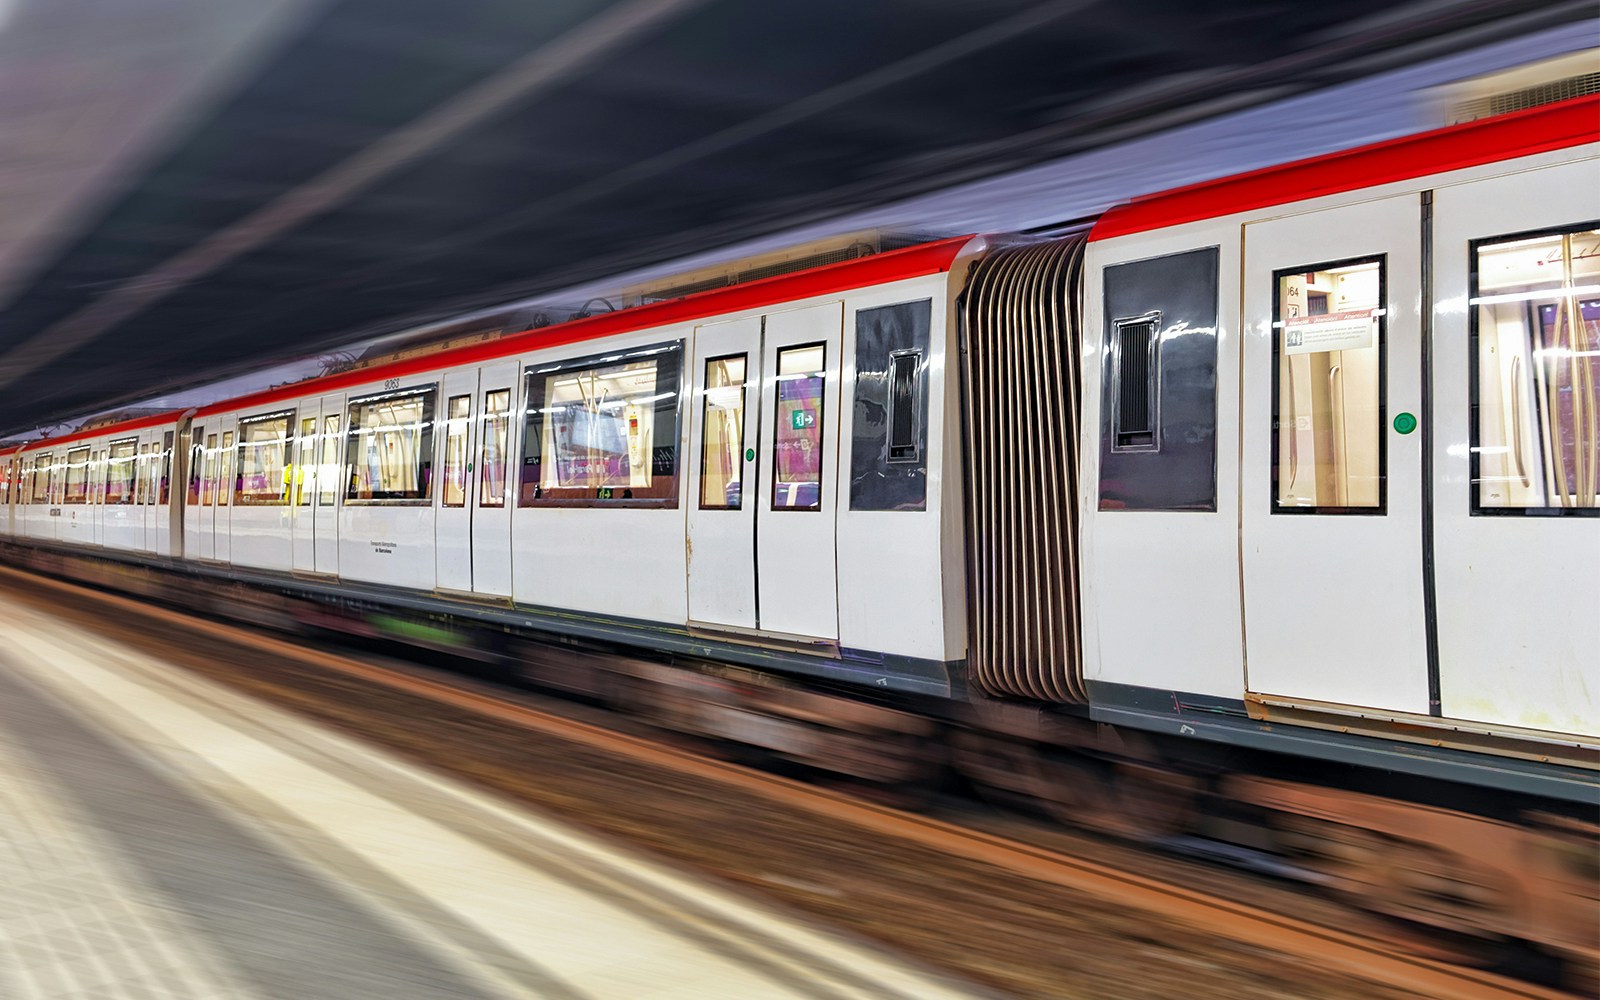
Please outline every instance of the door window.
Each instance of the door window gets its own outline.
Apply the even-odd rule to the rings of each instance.
[[[825,344],[814,344],[779,350],[777,362],[773,492],[772,505],[774,510],[820,511],[822,506],[823,440],[823,411],[825,372]]]
[[[234,472],[234,432],[229,431],[222,434],[221,449],[219,457],[219,485],[216,502],[219,506],[230,505],[233,491],[236,487]]]
[[[1564,230],[1479,241],[1472,245],[1471,337],[1473,514],[1600,514],[1600,392],[1596,389],[1600,352],[1600,230],[1591,222]]]
[[[310,506],[316,490],[316,427],[317,421],[316,417],[302,417],[300,424],[300,432],[297,444],[297,456],[292,472],[292,479],[296,496],[294,504],[298,506]]]
[[[747,354],[707,360],[706,364],[704,405],[702,427],[702,457],[700,509],[739,510],[742,504],[742,495],[745,389]]]
[[[1272,488],[1273,513],[1383,514],[1385,499],[1384,379],[1386,314],[1384,261],[1382,257],[1313,265],[1274,273],[1274,356]]]
[[[465,507],[468,484],[469,424],[471,401],[470,394],[450,397],[447,404],[447,416],[444,458],[444,473],[442,495],[442,504],[446,507]]]
[[[323,427],[321,466],[318,477],[320,495],[319,506],[334,506],[339,486],[340,475],[339,462],[339,427],[340,417],[335,414],[323,416]]]
[[[484,430],[482,456],[480,464],[480,507],[491,508],[504,507],[507,475],[506,460],[510,415],[510,388],[484,393]]]

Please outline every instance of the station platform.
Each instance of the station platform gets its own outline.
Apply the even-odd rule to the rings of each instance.
[[[24,606],[0,598],[0,996],[11,998],[273,998],[277,1000],[387,1000],[530,997],[575,1000],[698,998],[894,998],[936,1000],[979,995],[910,965],[433,773]]]

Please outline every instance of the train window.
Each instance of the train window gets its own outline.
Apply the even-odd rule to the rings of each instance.
[[[339,454],[339,427],[340,417],[336,414],[323,416],[323,427],[321,466],[318,473],[319,506],[333,506],[336,500],[340,481]]]
[[[777,403],[775,416],[774,467],[772,504],[773,510],[820,511],[822,506],[823,438],[823,413],[825,374],[825,344],[815,344],[779,350],[776,377]]]
[[[289,411],[241,419],[238,429],[239,438],[238,449],[239,474],[234,486],[234,502],[241,505],[254,506],[276,506],[289,504],[293,473],[286,462],[291,446],[289,438],[294,412]]]
[[[69,451],[67,455],[67,464],[65,472],[65,487],[64,504],[86,504],[88,497],[88,485],[91,449],[82,448]]]
[[[527,420],[519,501],[521,506],[677,506],[677,446],[679,437],[679,385],[682,357],[682,341],[530,368],[526,376]]]
[[[46,453],[35,458],[33,469],[32,504],[48,504],[50,497],[50,482],[51,456]]]
[[[170,482],[175,435],[175,431],[165,431],[163,437],[160,458],[158,505],[165,506],[170,503]]]
[[[1600,354],[1600,223],[1592,221],[1565,229],[1476,241],[1470,248],[1472,269],[1470,327],[1472,376],[1471,461],[1473,514],[1600,515],[1600,392],[1596,389]]]
[[[191,508],[200,504],[203,465],[204,461],[203,428],[196,426],[192,431],[188,468],[188,488],[187,503]]]
[[[290,479],[293,492],[291,504],[295,506],[311,506],[316,489],[317,417],[302,417],[296,447],[296,458]]]
[[[431,385],[353,400],[349,407],[346,461],[351,472],[347,501],[417,503],[432,499],[433,433],[436,387]]]
[[[206,506],[214,506],[218,489],[218,437],[215,433],[206,435],[204,451],[204,466],[200,502]]]
[[[852,510],[922,511],[926,508],[929,375],[928,354],[930,346],[932,301],[922,300],[859,310],[856,315],[854,352],[856,372],[853,395],[853,417],[850,457],[850,506]]]
[[[447,405],[447,417],[444,456],[444,470],[441,503],[446,507],[465,507],[469,481],[470,425],[471,395],[460,395],[449,398]]]
[[[739,510],[742,504],[742,484],[744,465],[744,419],[747,355],[740,355],[711,359],[706,362],[702,434],[702,466],[699,504],[701,509]]]
[[[136,488],[138,443],[136,438],[110,442],[107,478],[107,503],[114,505],[130,505],[135,502]]]
[[[1274,277],[1273,513],[1382,514],[1385,504],[1384,373],[1386,285],[1382,257],[1314,265],[1277,272]]]
[[[510,404],[511,390],[507,388],[486,392],[484,396],[483,436],[482,455],[480,465],[480,507],[499,508],[504,506],[507,475],[507,454],[510,419]]]

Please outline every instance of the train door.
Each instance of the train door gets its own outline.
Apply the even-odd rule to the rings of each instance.
[[[442,471],[436,493],[435,548],[437,587],[442,590],[471,591],[473,584],[472,538],[473,488],[472,461],[479,372],[475,369],[446,371],[441,384],[444,404]]]
[[[212,559],[214,552],[213,535],[217,448],[217,433],[214,424],[193,424],[190,446],[189,477],[185,518],[185,554],[198,559]]]
[[[106,458],[104,450],[97,445],[91,452],[88,486],[87,508],[84,515],[88,518],[91,541],[97,545],[104,545],[103,494]]]
[[[347,472],[344,467],[344,395],[323,397],[320,409],[321,431],[317,442],[320,452],[316,477],[317,494],[313,519],[315,539],[314,549],[315,571],[322,574],[337,575],[339,569],[338,548],[338,529],[339,507],[347,481]]]
[[[759,410],[762,319],[752,318],[703,326],[696,329],[689,381],[695,386],[690,405],[690,469],[696,471],[688,515],[688,594],[690,621],[712,625],[748,629],[757,628],[755,523],[756,495],[750,489],[757,458],[757,415]]]
[[[237,482],[236,427],[236,418],[231,416],[219,419],[219,443],[217,461],[217,486],[214,497],[213,544],[213,559],[224,562],[231,562],[231,514]]]
[[[1423,566],[1422,434],[1415,433],[1421,413],[1420,254],[1421,202],[1415,194],[1247,225],[1244,234],[1244,322],[1242,536],[1248,690],[1259,695],[1425,714],[1429,705]]]
[[[158,534],[160,525],[161,511],[158,505],[159,497],[161,445],[159,429],[153,429],[144,433],[146,441],[141,444],[141,456],[144,460],[140,478],[144,483],[142,512],[143,526],[142,551],[153,552],[158,549]]]
[[[1433,451],[1441,714],[1452,719],[1600,737],[1600,686],[1595,683],[1595,651],[1600,648],[1600,621],[1594,596],[1600,592],[1600,222],[1600,163],[1592,159],[1443,188],[1435,193],[1433,263],[1438,302],[1435,325]]]
[[[488,366],[480,370],[478,395],[475,406],[477,417],[477,454],[476,473],[469,464],[469,476],[473,478],[475,493],[471,525],[472,590],[479,594],[510,597],[512,590],[512,566],[510,477],[513,464],[507,459],[510,454],[513,406],[518,364],[514,361]]]
[[[290,505],[292,556],[291,566],[294,572],[315,572],[315,524],[320,436],[320,412],[316,402],[309,402],[299,408],[293,455],[288,458],[290,464]]]

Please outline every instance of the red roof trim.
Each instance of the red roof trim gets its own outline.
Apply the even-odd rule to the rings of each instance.
[[[80,430],[62,436],[43,438],[28,442],[21,447],[26,450],[35,451],[43,449],[53,449],[60,445],[99,437],[114,437],[155,426],[171,425],[175,426],[183,411],[175,410],[169,412],[103,426],[88,430]]]
[[[322,395],[389,379],[401,378],[528,353],[532,351],[614,335],[906,279],[945,272],[972,237],[961,236],[707,292],[510,335],[500,339],[376,367],[321,377],[208,405],[197,410],[196,419],[217,414],[256,409],[298,399]]]
[[[1600,139],[1600,95],[1591,95],[1493,118],[1489,118],[1154,194],[1111,209],[1091,229],[1091,242],[1273,206],[1576,146]]]

